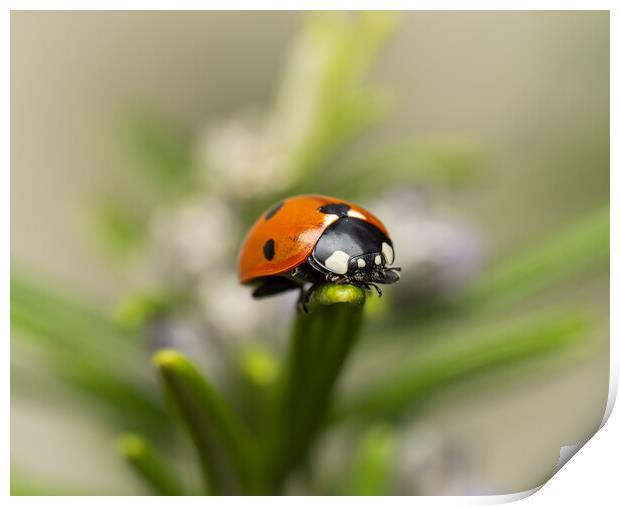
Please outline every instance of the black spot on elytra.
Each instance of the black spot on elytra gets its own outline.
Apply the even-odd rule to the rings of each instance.
[[[273,239],[268,239],[265,243],[263,247],[263,252],[266,259],[270,261],[274,258],[275,254],[275,243]]]
[[[331,203],[333,204],[328,204],[320,207],[319,210],[321,213],[335,215],[339,217],[345,217],[350,209],[349,205],[342,203]]]
[[[279,203],[270,208],[267,213],[266,213],[264,218],[266,221],[272,218],[283,206],[285,202],[286,201],[283,201]]]

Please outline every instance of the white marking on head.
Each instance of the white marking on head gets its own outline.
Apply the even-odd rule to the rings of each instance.
[[[326,214],[324,220],[324,226],[326,226],[326,227],[330,225],[339,219],[339,216],[334,214]]]
[[[349,217],[358,218],[364,220],[366,220],[366,217],[361,213],[357,211],[350,209],[347,213],[347,214]]]
[[[348,270],[348,264],[350,257],[348,254],[341,250],[337,250],[328,257],[325,262],[325,266],[331,271],[338,274],[346,274]]]
[[[365,260],[360,258],[361,259],[357,259],[357,265],[359,269],[363,269],[366,265],[366,264]]]
[[[377,265],[381,265],[382,261],[381,255],[376,255],[375,258],[375,264]]]
[[[384,242],[382,244],[382,252],[386,260],[387,265],[391,265],[393,263],[394,259],[394,253],[393,249],[388,243]]]

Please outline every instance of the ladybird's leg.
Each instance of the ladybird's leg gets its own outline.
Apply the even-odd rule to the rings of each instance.
[[[308,309],[307,305],[309,300],[308,291],[304,289],[302,285],[300,288],[300,295],[297,304],[297,308],[299,312],[302,312],[306,314],[309,312]]]
[[[311,274],[306,270],[307,264],[304,264],[295,268],[291,271],[291,277],[298,282],[299,286],[300,292],[297,304],[298,311],[306,313],[308,312],[307,307],[307,300],[306,293],[304,289],[304,283],[309,281],[308,275]]]
[[[372,287],[373,288],[375,289],[378,296],[381,297],[383,293],[381,288],[376,284],[371,282],[364,282],[362,286],[365,290],[370,292]]]
[[[298,289],[300,285],[293,280],[285,277],[272,276],[263,278],[259,281],[252,293],[253,298],[260,298],[278,294],[289,290]]]
[[[300,286],[300,294],[297,303],[297,309],[299,312],[308,313],[307,304],[306,292],[303,287],[304,286]]]
[[[372,286],[376,291],[379,297],[381,297],[383,293],[382,290],[377,284],[373,283],[369,283],[369,286]]]
[[[330,283],[341,284],[345,283],[347,282],[346,278],[340,275],[333,273],[327,273],[325,277],[326,281]]]
[[[317,284],[313,284],[305,291],[302,286],[300,296],[298,303],[298,309],[303,312],[307,314],[308,312],[308,304],[312,295],[316,289]]]

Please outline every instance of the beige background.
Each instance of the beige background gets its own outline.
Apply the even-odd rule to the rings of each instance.
[[[13,12],[11,25],[12,217],[11,241],[13,262],[92,295],[110,306],[133,284],[123,272],[109,266],[86,237],[84,210],[95,190],[119,164],[116,127],[126,107],[137,102],[153,106],[193,129],[245,106],[268,102],[283,58],[300,22],[298,13],[142,13]],[[376,68],[376,78],[393,91],[398,100],[394,118],[378,137],[407,132],[419,135],[452,134],[474,139],[487,149],[491,174],[481,187],[457,195],[447,194],[443,199],[478,222],[498,255],[527,240],[534,240],[609,198],[609,21],[605,12],[467,12],[409,12]],[[465,405],[458,404],[458,390],[429,412],[426,423],[458,438],[477,438],[476,474],[480,482],[493,482],[504,491],[530,489],[553,467],[559,446],[585,437],[599,425],[607,394],[607,325],[601,324],[600,332],[592,337],[597,353],[574,368],[555,371],[541,381],[513,383],[508,388],[476,396]],[[44,412],[33,402],[14,398],[12,409],[12,459],[52,475],[104,489],[115,482],[115,491],[132,492],[135,485],[118,464],[104,428],[60,405]],[[566,285],[561,298],[583,302],[605,317],[608,311],[608,279],[604,271]]]

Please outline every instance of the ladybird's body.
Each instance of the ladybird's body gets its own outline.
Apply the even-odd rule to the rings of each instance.
[[[319,195],[305,195],[289,198],[274,206],[263,214],[249,232],[241,249],[238,266],[240,281],[245,284],[255,284],[254,297],[261,297],[300,287],[305,283],[317,284],[322,282],[351,283],[366,287],[380,283],[393,283],[399,279],[398,268],[388,267],[394,262],[394,254],[391,240],[385,227],[374,215],[359,207],[341,200]]]

